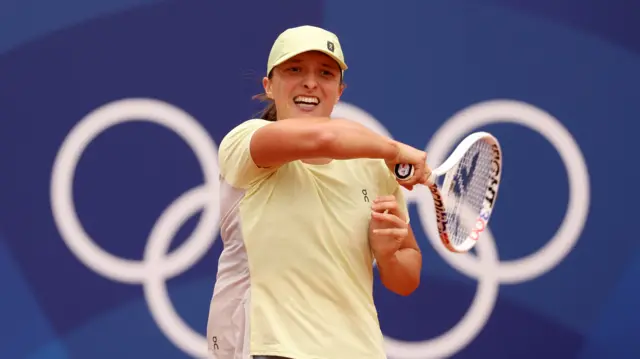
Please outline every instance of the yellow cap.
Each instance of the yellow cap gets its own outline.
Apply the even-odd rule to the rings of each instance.
[[[272,47],[269,57],[267,67],[267,74],[269,74],[274,67],[302,53],[310,51],[319,51],[331,57],[337,62],[343,71],[348,68],[344,60],[344,55],[338,37],[334,34],[324,29],[313,26],[306,25],[293,28],[289,28],[279,35]]]

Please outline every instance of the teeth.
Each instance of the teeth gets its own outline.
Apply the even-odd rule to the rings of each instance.
[[[298,103],[317,104],[319,103],[319,99],[316,97],[296,96],[298,97],[294,98],[294,102]]]

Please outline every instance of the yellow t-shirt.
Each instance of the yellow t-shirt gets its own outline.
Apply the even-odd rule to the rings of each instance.
[[[368,241],[368,230],[372,201],[379,195],[395,194],[406,214],[406,204],[402,191],[383,161],[370,159],[335,160],[325,165],[312,165],[294,161],[275,168],[264,169],[256,166],[250,154],[250,143],[253,132],[271,122],[253,118],[237,126],[221,142],[219,150],[221,181],[221,232],[224,248],[219,260],[219,270],[211,303],[207,334],[209,349],[212,356],[219,359],[247,359],[254,355],[271,355],[299,359],[367,359],[386,358],[383,346],[383,339],[373,298],[373,258]]]

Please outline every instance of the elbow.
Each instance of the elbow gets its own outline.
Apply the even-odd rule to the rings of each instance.
[[[405,297],[409,296],[415,292],[419,286],[420,282],[419,279],[414,281],[410,283],[404,283],[404,285],[391,288],[392,287],[388,287],[389,290],[398,295]]]
[[[420,284],[420,274],[416,273],[415,275],[407,275],[407,273],[403,273],[400,277],[391,277],[383,274],[381,277],[382,284],[390,291],[396,294],[404,297],[408,296],[412,294],[416,291]]]
[[[392,276],[381,275],[382,284],[390,291],[398,295],[405,297],[409,296],[415,292],[418,288],[420,284],[421,280],[421,274],[419,270],[415,270],[417,271],[404,272],[401,274],[397,273]]]

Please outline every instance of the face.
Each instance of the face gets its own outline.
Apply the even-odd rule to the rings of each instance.
[[[263,86],[268,97],[274,100],[278,114],[278,120],[303,117],[329,117],[339,99],[345,87],[341,84],[341,71],[338,64],[330,57],[320,52],[305,52],[275,67],[271,79],[264,77]]]

